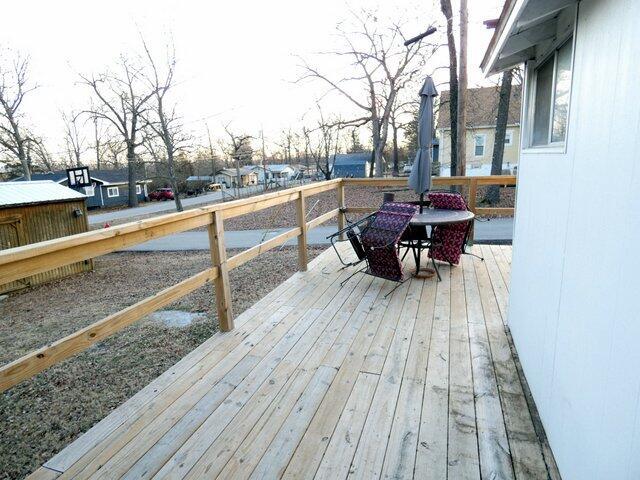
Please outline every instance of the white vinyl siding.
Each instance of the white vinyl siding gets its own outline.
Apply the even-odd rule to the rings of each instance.
[[[107,195],[109,198],[118,197],[119,195],[119,187],[108,187],[107,190]]]

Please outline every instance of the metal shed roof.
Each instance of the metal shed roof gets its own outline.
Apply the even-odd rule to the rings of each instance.
[[[35,204],[85,199],[86,196],[76,191],[50,180],[43,181],[15,182],[4,182],[0,183],[0,208],[13,207],[23,205],[31,205]]]

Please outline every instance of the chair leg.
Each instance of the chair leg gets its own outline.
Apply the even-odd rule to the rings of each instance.
[[[438,281],[442,281],[440,273],[434,258],[432,256],[431,259],[433,266],[438,278]]]
[[[477,258],[483,261],[485,260],[484,257],[482,257],[476,254],[469,252],[464,251],[463,254],[472,256]]]
[[[351,278],[357,274],[365,271],[367,269],[359,269],[354,272],[348,277],[340,283],[340,286],[343,287]]]

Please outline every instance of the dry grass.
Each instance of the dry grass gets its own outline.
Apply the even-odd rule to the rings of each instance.
[[[51,457],[209,337],[217,330],[212,287],[206,286],[181,299],[167,308],[192,312],[208,312],[209,318],[182,328],[169,328],[160,323],[145,319],[0,395],[0,479],[22,478]],[[13,294],[0,303],[0,362],[5,363],[25,353],[74,331],[210,266],[209,252],[158,253],[116,253],[96,259],[95,271]],[[271,251],[231,272],[233,306],[236,313],[242,312],[296,271],[297,253],[295,248],[286,248],[281,251]],[[309,248],[310,259],[315,257],[322,249]]]

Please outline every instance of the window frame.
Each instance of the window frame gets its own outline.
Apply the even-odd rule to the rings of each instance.
[[[505,140],[504,145],[505,147],[509,147],[513,146],[513,131],[512,129],[508,129],[505,133]],[[509,142],[507,143],[506,141],[508,138]]]
[[[527,74],[525,78],[526,105],[524,117],[527,123],[525,132],[524,141],[521,140],[523,146],[522,153],[566,153],[568,139],[572,96],[575,77],[574,73],[577,17],[572,29],[551,45],[547,53],[535,61],[527,63]],[[553,127],[553,119],[556,94],[556,86],[558,51],[570,43],[571,45],[571,81],[569,85],[569,98],[567,108],[567,120],[565,138],[560,142],[551,142]],[[534,145],[533,140],[535,105],[535,100],[538,70],[551,58],[553,62],[553,85],[550,100],[549,124],[547,134],[548,144]]]
[[[93,186],[88,186],[84,187],[84,191],[86,196],[91,197],[95,196],[95,186],[91,185]],[[92,193],[89,193],[90,192]]]
[[[136,194],[139,195],[142,193],[142,189],[141,185],[137,184],[136,185]]]
[[[110,198],[115,198],[120,196],[119,189],[119,187],[115,186],[111,187],[107,187],[107,197]],[[112,191],[114,191],[117,193],[113,194],[112,195]]]
[[[486,149],[487,134],[475,133],[473,134],[474,144],[474,158],[481,158],[485,157]],[[478,146],[476,143],[476,139],[477,137],[481,137],[483,138],[482,147],[482,153],[483,154],[479,155],[476,153],[476,149]]]

